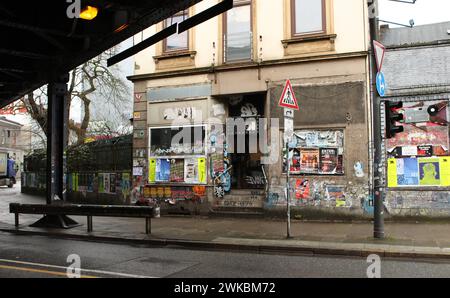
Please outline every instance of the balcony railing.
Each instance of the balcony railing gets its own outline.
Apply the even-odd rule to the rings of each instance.
[[[253,36],[252,32],[241,32],[237,33],[228,34],[224,35],[224,62],[251,61],[253,56]]]

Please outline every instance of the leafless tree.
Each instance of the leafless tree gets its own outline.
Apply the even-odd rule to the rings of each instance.
[[[81,102],[82,110],[81,123],[76,123],[70,118],[68,125],[69,131],[75,135],[75,144],[80,144],[84,142],[92,116],[91,109],[93,102],[99,99],[101,103],[114,107],[113,112],[118,114],[112,118],[120,119],[124,118],[121,113],[129,100],[129,89],[117,66],[109,68],[106,65],[106,60],[116,53],[116,47],[103,53],[97,57],[77,67],[70,72],[70,77],[68,85],[68,106],[69,110],[73,102],[77,101]],[[29,94],[22,99],[30,116],[37,122],[44,133],[47,134],[47,106],[48,100],[46,87],[44,86],[38,90]]]

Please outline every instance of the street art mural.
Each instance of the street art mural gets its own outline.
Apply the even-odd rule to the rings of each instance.
[[[362,186],[354,186],[350,184],[337,184],[332,180],[315,178],[294,178],[290,180],[290,188],[291,206],[296,207],[316,207],[339,208],[350,208],[357,209],[362,208],[364,198],[368,197],[369,193],[368,187]],[[284,187],[287,182],[272,177],[270,184],[270,190],[267,197],[266,206],[269,208],[286,206],[286,196]]]

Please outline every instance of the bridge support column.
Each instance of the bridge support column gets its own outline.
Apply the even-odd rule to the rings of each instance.
[[[63,202],[65,198],[66,187],[64,171],[65,171],[65,151],[68,141],[67,129],[69,117],[67,103],[68,105],[67,94],[67,84],[69,80],[69,75],[68,73],[49,83],[48,90],[47,141],[47,194],[46,199],[48,205]],[[79,224],[65,215],[46,215],[31,226],[33,227],[68,228],[79,226]]]

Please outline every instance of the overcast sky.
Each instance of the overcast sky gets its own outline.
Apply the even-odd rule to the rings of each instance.
[[[415,4],[410,4],[397,2],[386,0],[379,0],[379,15],[380,19],[404,24],[409,24],[409,19],[414,19],[416,25],[420,25],[450,21],[450,0],[417,0]],[[407,1],[412,2],[412,0],[404,0]],[[396,26],[392,25],[390,26],[394,27]]]

